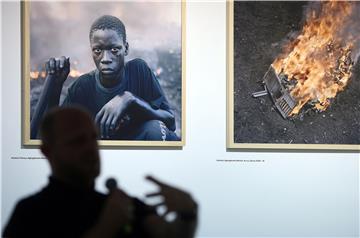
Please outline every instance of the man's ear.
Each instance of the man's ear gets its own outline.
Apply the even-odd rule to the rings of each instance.
[[[127,56],[129,52],[129,45],[127,41],[125,44],[125,56]]]

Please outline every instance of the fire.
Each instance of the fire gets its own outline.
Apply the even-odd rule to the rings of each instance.
[[[298,114],[303,106],[307,104],[311,105],[313,109],[320,111],[326,110],[334,97],[346,87],[350,79],[354,62],[352,58],[352,52],[354,45],[359,39],[349,33],[340,33],[344,26],[351,24],[350,17],[353,14],[358,14],[354,9],[352,2],[329,1],[320,3],[321,9],[319,12],[312,11],[307,15],[305,24],[298,37],[286,46],[283,54],[274,61],[272,65],[280,78],[284,78],[288,83],[287,88],[290,92],[290,94],[298,103],[289,115],[293,116]]]
[[[76,70],[70,70],[69,75],[69,76],[74,77],[72,78],[78,77],[82,75],[83,74]]]
[[[30,78],[35,79],[37,79],[39,77],[40,73],[39,71],[33,71],[35,72],[30,72]]]
[[[30,78],[36,80],[40,78],[45,78],[46,76],[46,72],[44,71],[31,71],[30,74]],[[80,71],[72,69],[71,71],[70,69],[69,75],[70,77],[75,78],[76,78],[82,75],[82,73]]]

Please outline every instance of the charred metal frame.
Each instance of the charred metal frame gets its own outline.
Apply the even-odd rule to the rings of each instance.
[[[289,118],[292,111],[297,104],[296,100],[292,97],[287,89],[283,85],[280,79],[276,73],[273,67],[270,65],[269,69],[265,74],[263,78],[262,82],[264,86],[264,90],[262,91],[256,92],[251,95],[254,97],[260,97],[269,94],[274,104],[281,115],[285,119]]]

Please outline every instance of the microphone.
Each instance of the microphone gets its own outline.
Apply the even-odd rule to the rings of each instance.
[[[110,192],[115,189],[117,188],[117,181],[113,178],[108,178],[105,183],[105,185],[109,192]]]
[[[105,183],[105,185],[109,192],[110,192],[117,188],[117,183],[116,179],[112,178],[108,178]],[[127,235],[132,233],[133,229],[133,225],[130,223],[128,223],[123,226],[121,230]],[[129,211],[133,212],[133,209],[135,209],[131,207],[130,206]]]

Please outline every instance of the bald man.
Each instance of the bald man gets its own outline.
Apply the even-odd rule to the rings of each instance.
[[[94,189],[95,180],[100,172],[100,159],[97,141],[97,131],[92,119],[86,112],[76,108],[57,108],[51,111],[45,116],[41,126],[41,133],[42,141],[41,150],[50,164],[51,174],[48,185],[39,192],[20,201],[17,205],[4,231],[3,237],[95,237],[154,237],[179,238],[194,237],[197,221],[197,204],[188,193],[163,183],[148,175],[147,179],[159,186],[159,191],[146,196],[151,197],[161,197],[163,202],[155,206],[150,206],[135,198],[131,197],[121,190],[117,188],[112,189],[109,196],[98,192]],[[176,219],[169,223],[163,216],[159,216],[156,212],[157,206],[166,206],[167,213],[175,211]]]

